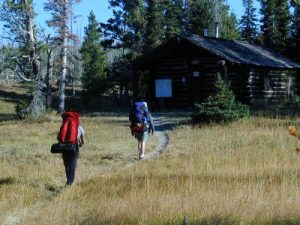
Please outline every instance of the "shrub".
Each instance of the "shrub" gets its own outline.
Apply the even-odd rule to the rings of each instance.
[[[249,111],[249,107],[240,103],[240,102],[236,101],[235,97],[232,91],[229,87],[223,80],[219,74],[215,85],[216,89],[216,93],[208,97],[203,103],[195,105],[195,109],[192,118],[193,122],[197,123],[206,122],[229,122],[245,117],[249,116],[250,112]]]
[[[46,109],[45,102],[45,98],[43,90],[43,86],[41,82],[38,81],[33,83],[31,87],[30,85],[27,95],[25,99],[21,99],[17,104],[15,108],[16,113],[18,118],[20,119],[24,119],[30,117],[36,118],[38,117],[42,117],[44,114]]]

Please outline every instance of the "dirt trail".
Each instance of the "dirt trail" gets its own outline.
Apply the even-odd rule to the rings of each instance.
[[[142,160],[147,160],[151,158],[158,157],[161,155],[168,145],[169,139],[167,132],[171,130],[174,125],[178,122],[176,117],[172,117],[168,114],[153,114],[155,130],[155,135],[158,140],[158,144],[155,149],[155,150],[148,153],[146,152],[145,158]],[[26,224],[26,220],[30,218],[34,218],[37,214],[40,208],[45,207],[49,202],[53,201],[56,196],[60,194],[59,192],[47,201],[38,202],[32,205],[21,209],[17,209],[7,215],[4,219],[2,223],[4,225],[13,225]],[[126,168],[132,166],[135,162],[128,162],[125,166]],[[92,179],[91,177],[85,178]],[[83,180],[79,181],[82,182]]]
[[[166,122],[163,117],[158,114],[154,114],[156,115],[153,115],[154,120],[155,132],[155,136],[156,136],[158,140],[158,144],[155,149],[155,150],[149,153],[146,153],[144,159],[148,159],[153,157],[158,156],[163,153],[163,152],[168,144],[169,140],[169,137],[166,131],[170,129],[171,129],[171,125],[166,123]]]

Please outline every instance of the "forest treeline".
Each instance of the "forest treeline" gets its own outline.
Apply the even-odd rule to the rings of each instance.
[[[300,38],[300,2],[296,0],[259,0],[259,8],[254,8],[254,0],[243,0],[244,12],[240,20],[232,12],[226,0],[108,0],[113,16],[105,22],[97,21],[94,13],[90,11],[88,24],[84,29],[84,36],[82,41],[72,33],[72,25],[76,19],[72,8],[81,0],[47,0],[44,6],[44,10],[51,14],[51,19],[46,24],[55,31],[51,35],[46,33],[44,28],[38,27],[35,22],[36,13],[45,13],[35,11],[33,0],[3,0],[0,11],[0,19],[4,24],[4,32],[1,38],[5,39],[5,45],[1,47],[0,60],[0,73],[5,81],[11,74],[14,79],[27,84],[28,97],[18,103],[17,112],[22,116],[40,116],[48,109],[53,107],[53,97],[57,96],[58,103],[55,107],[59,113],[65,111],[66,85],[73,87],[71,95],[76,96],[76,84],[81,83],[83,88],[82,96],[85,107],[91,107],[96,104],[93,100],[104,94],[119,98],[137,93],[141,84],[141,78],[145,83],[145,75],[134,69],[133,61],[138,57],[151,52],[159,45],[181,33],[187,33],[210,36],[228,39],[237,39],[267,46],[299,62]]]

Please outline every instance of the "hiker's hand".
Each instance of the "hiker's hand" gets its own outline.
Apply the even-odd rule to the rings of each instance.
[[[85,141],[83,137],[81,137],[78,142],[78,146],[81,147],[84,145]]]

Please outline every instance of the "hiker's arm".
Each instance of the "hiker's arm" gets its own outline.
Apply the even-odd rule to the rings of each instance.
[[[78,129],[79,134],[78,143],[79,147],[82,147],[85,143],[85,134],[84,130],[82,126],[79,126]]]
[[[85,143],[84,136],[81,136],[80,139],[79,147],[82,147]]]
[[[148,114],[149,124],[149,133],[150,131],[153,135],[155,131],[153,120],[153,119],[150,113]]]

